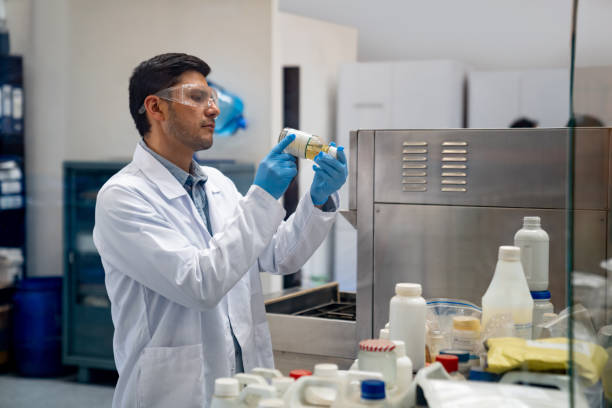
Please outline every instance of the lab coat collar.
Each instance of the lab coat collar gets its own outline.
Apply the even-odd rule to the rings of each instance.
[[[145,175],[154,183],[158,186],[167,199],[171,200],[184,195],[187,195],[187,192],[175,177],[155,158],[138,144],[137,145],[133,157],[133,163],[142,170]]]

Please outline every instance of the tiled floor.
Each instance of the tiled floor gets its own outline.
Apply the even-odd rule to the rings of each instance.
[[[70,408],[75,407],[84,408],[107,408],[111,406],[114,389],[113,385],[97,385],[76,383],[76,376],[65,377],[60,379],[34,379],[5,374],[0,376],[0,408],[28,408],[32,407],[49,408]]]

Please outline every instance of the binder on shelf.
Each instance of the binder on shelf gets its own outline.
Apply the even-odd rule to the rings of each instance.
[[[23,125],[24,101],[23,88],[16,86],[18,87],[13,87],[12,92],[12,133],[18,134],[23,132]]]
[[[7,134],[11,134],[13,129],[12,122],[12,85],[4,83],[1,88],[2,90],[2,114],[3,112],[2,120],[2,124],[1,128],[3,133]]]

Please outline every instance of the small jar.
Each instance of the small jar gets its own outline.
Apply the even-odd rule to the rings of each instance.
[[[436,361],[436,357],[439,353],[440,349],[444,348],[445,344],[445,339],[443,335],[440,330],[434,329],[428,331],[427,335],[426,348],[427,354],[426,352],[427,362],[432,363]]]
[[[478,353],[481,346],[480,342],[481,336],[481,330],[480,321],[478,318],[470,316],[453,316],[452,349],[457,350],[464,350],[470,353]]]
[[[541,329],[537,326],[543,323],[543,317],[545,313],[554,313],[554,305],[550,302],[551,296],[550,291],[547,290],[543,291],[530,291],[531,295],[534,302],[533,313],[533,326],[533,332],[532,339],[538,339],[540,335]]]
[[[392,341],[383,339],[370,339],[359,342],[358,363],[359,371],[368,371],[381,373],[385,382],[389,388],[395,384],[396,376],[396,366],[397,356],[395,350],[396,346]]]

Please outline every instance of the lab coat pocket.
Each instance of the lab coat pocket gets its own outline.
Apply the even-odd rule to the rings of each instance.
[[[204,402],[203,391],[203,352],[201,344],[173,347],[149,347],[144,349],[140,361],[140,371],[138,393],[139,408],[163,407],[186,408],[201,408]]]

